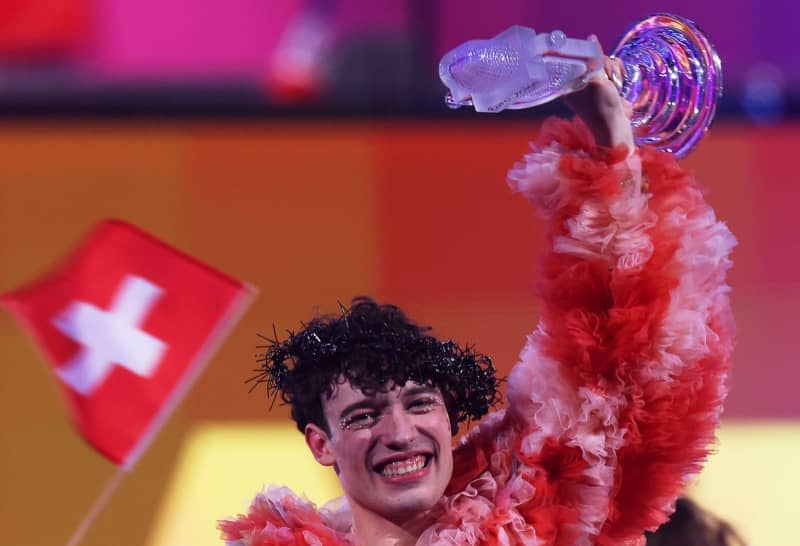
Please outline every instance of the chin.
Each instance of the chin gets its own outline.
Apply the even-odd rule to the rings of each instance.
[[[392,509],[394,510],[407,512],[412,511],[416,512],[429,510],[435,506],[442,498],[442,494],[438,492],[410,492],[405,495],[400,495],[391,501]]]
[[[392,499],[389,503],[385,503],[381,508],[382,515],[387,519],[395,522],[399,524],[425,515],[435,508],[438,504],[441,496],[434,498],[432,494],[429,498],[421,498],[417,496],[405,499],[401,498]]]
[[[386,518],[393,521],[413,519],[426,513],[437,507],[443,495],[446,484],[429,483],[401,490],[395,487],[387,489],[378,488],[379,497],[374,499],[379,507],[378,511]]]
[[[382,517],[399,525],[419,517],[423,517],[428,513],[436,509],[442,498],[446,484],[442,485],[437,483],[426,483],[415,486],[399,487],[384,487],[380,483],[365,497],[352,499],[372,513],[378,514]]]

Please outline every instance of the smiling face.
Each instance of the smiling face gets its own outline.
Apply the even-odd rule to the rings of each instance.
[[[440,392],[436,388],[408,382],[401,387],[395,386],[386,392],[367,395],[345,382],[338,385],[330,399],[323,397],[323,407],[330,434],[313,424],[306,426],[306,441],[320,464],[335,465],[343,489],[354,510],[365,510],[399,524],[419,516],[434,507],[442,496],[453,472],[450,420]]]

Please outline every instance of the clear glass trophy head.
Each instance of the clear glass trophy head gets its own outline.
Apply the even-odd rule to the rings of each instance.
[[[513,26],[491,39],[468,41],[446,54],[442,59],[439,66],[440,79],[450,90],[445,99],[448,105],[453,108],[469,105],[479,112],[497,112],[507,109],[519,109],[533,107],[550,101],[579,87],[586,75],[598,69],[602,64],[602,51],[600,45],[593,41],[569,39],[563,32],[557,30],[550,33],[538,34],[532,29],[520,26]]]
[[[632,124],[637,145],[650,145],[682,157],[695,147],[710,125],[722,90],[721,64],[714,47],[693,22],[674,15],[658,14],[646,18],[630,27],[612,54],[623,62],[624,74],[620,94],[633,105]],[[446,97],[447,104],[454,108],[471,104],[478,112],[497,112],[507,109],[529,108],[548,102],[582,87],[603,66],[603,53],[597,41],[567,38],[561,30],[537,35],[531,28],[515,26],[488,40],[474,40],[464,43],[444,56],[439,65],[440,79],[450,90]]]

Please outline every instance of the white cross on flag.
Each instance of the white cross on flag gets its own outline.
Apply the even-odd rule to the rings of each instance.
[[[0,300],[29,331],[50,361],[64,391],[75,425],[87,441],[113,462],[128,468],[134,464],[251,299],[252,292],[247,285],[222,273],[171,247],[129,224],[118,221],[105,221],[95,228],[77,250],[55,271],[19,290],[2,296]]]

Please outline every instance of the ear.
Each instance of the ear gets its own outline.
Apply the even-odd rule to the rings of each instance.
[[[316,461],[325,466],[331,466],[335,464],[336,460],[330,448],[330,441],[326,432],[318,426],[312,423],[306,425],[304,432],[305,440]]]

